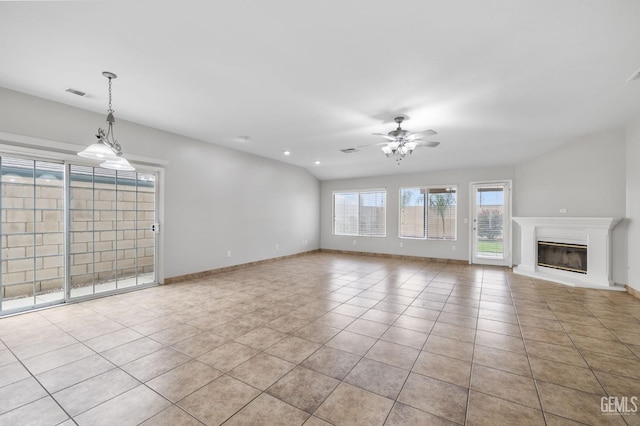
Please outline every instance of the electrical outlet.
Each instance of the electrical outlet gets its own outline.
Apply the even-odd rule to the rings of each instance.
[[[567,213],[567,209],[565,208],[561,208],[559,211],[560,213],[565,214]]]
[[[279,250],[279,245],[277,242],[275,245],[275,249],[278,250]]]
[[[400,242],[399,245],[400,248],[403,248],[403,242]]]
[[[456,246],[454,245],[451,246],[452,250],[452,251],[456,251]]]
[[[227,257],[230,258],[231,258],[231,250],[228,250],[227,253]]]
[[[354,239],[352,243],[354,245],[358,244],[357,243],[355,239]]]

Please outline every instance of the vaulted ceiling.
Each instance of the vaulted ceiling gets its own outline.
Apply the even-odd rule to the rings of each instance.
[[[640,0],[396,0],[334,0],[308,1],[290,0],[213,2],[201,0],[171,1],[108,1],[0,2],[0,86],[101,113],[106,109],[106,82],[100,73],[106,69],[120,75],[114,83],[114,106],[116,117],[305,167],[320,179],[327,179],[472,167],[486,167],[517,164],[585,134],[621,125],[640,114],[640,81],[626,81],[640,66]],[[436,129],[438,148],[420,148],[398,166],[375,146],[347,155],[339,150],[382,141],[370,133],[392,131],[394,116],[402,114],[410,118],[402,126],[410,130]],[[68,87],[87,92],[90,96],[80,97],[64,92]],[[126,134],[118,135],[126,149]]]

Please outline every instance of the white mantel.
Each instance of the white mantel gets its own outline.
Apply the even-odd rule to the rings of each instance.
[[[611,278],[611,253],[610,249],[611,229],[619,222],[620,218],[557,217],[556,217],[514,217],[513,220],[520,226],[521,258],[521,263],[513,268],[515,273],[572,286],[625,291],[623,287],[615,286]],[[537,265],[538,254],[537,250],[538,240],[587,245],[587,273],[583,274],[543,267]]]

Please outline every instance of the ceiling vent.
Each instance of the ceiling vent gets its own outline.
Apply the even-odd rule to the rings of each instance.
[[[639,69],[631,75],[626,81],[629,82],[635,80],[640,80],[640,69]]]
[[[340,151],[346,154],[350,154],[352,153],[359,152],[359,150],[355,148],[348,148],[346,149],[341,149]]]
[[[83,97],[87,97],[87,93],[71,88],[66,88],[65,91],[69,93]]]

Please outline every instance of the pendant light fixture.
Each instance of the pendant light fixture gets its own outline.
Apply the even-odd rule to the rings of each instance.
[[[108,79],[108,85],[109,101],[106,120],[108,124],[107,131],[99,127],[97,136],[98,141],[77,154],[78,156],[103,162],[99,165],[104,168],[123,171],[134,171],[135,169],[126,159],[122,153],[121,146],[115,139],[113,128],[113,124],[115,123],[114,112],[112,108],[112,80],[118,77],[116,74],[106,71],[101,74]]]

